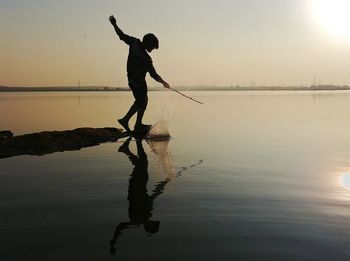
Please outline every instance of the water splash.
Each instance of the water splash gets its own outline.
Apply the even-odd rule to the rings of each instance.
[[[174,95],[170,92],[169,91],[168,95],[164,95],[162,98],[161,102],[159,103],[158,114],[154,120],[155,123],[152,126],[147,136],[147,139],[155,139],[153,140],[162,139],[168,139],[171,137],[169,129],[169,125],[171,125],[173,109],[174,109]]]
[[[199,160],[195,162],[190,165],[182,167],[176,172],[175,171],[173,165],[173,156],[171,152],[170,145],[170,140],[168,139],[166,140],[147,140],[147,142],[150,146],[152,151],[155,155],[157,158],[159,164],[161,165],[162,169],[166,175],[167,179],[165,180],[170,181],[175,178],[180,177],[181,177],[184,172],[203,163],[203,160]]]
[[[147,135],[147,139],[168,139],[170,138],[170,134],[168,126],[167,121],[162,119],[163,120],[160,120],[154,124],[152,126],[148,134]]]
[[[155,122],[159,121],[160,120],[164,120],[168,122],[166,123],[171,123],[172,119],[172,115],[175,104],[174,99],[174,95],[172,92],[168,92],[168,94],[163,96],[161,101],[159,104],[158,114],[156,120],[155,118]]]
[[[152,151],[156,156],[161,166],[169,181],[175,177],[175,173],[172,162],[172,156],[169,144],[170,140],[168,139],[166,140],[147,140],[147,142],[150,146]]]

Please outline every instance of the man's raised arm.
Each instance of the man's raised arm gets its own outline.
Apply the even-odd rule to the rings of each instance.
[[[112,24],[114,28],[117,35],[119,36],[120,40],[124,41],[126,44],[130,45],[132,42],[134,38],[125,34],[124,33],[118,26],[116,22],[116,20],[114,16],[112,14],[109,18],[110,23]]]

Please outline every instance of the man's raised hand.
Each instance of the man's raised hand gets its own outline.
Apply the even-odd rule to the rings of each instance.
[[[116,25],[116,20],[114,16],[112,15],[110,16],[109,17],[109,21],[110,21],[112,25]]]

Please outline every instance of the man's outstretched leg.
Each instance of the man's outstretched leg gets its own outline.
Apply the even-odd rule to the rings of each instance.
[[[138,111],[139,107],[135,101],[133,105],[132,105],[127,113],[123,118],[119,119],[117,120],[130,135],[131,131],[129,127],[128,123],[131,117]]]

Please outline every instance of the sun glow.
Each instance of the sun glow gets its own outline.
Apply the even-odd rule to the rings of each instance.
[[[311,4],[310,7],[312,15],[316,23],[320,29],[327,32],[335,38],[342,40],[350,40],[350,0],[311,0]]]
[[[346,173],[344,173],[341,177],[341,182],[344,187],[348,189],[350,189],[350,173],[348,172]]]

